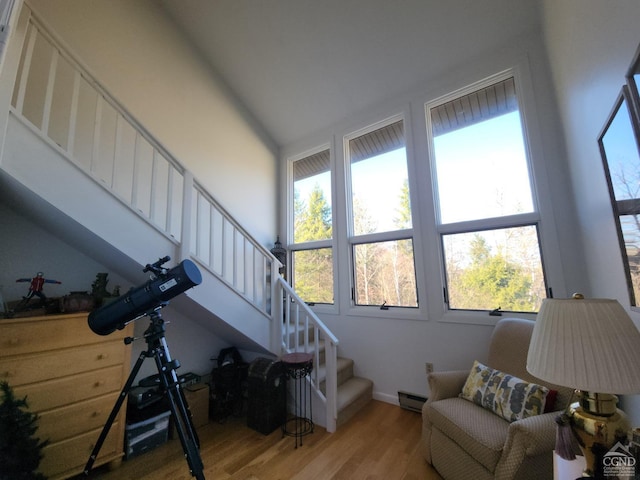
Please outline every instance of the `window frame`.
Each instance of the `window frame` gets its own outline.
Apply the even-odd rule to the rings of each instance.
[[[538,184],[534,164],[531,136],[525,108],[524,92],[526,91],[521,82],[521,76],[515,68],[510,68],[426,102],[423,106],[428,145],[429,167],[431,177],[435,223],[435,233],[437,240],[438,257],[442,290],[443,321],[470,323],[484,323],[491,324],[496,322],[486,318],[480,321],[470,321],[469,318],[476,318],[480,315],[491,315],[491,310],[451,309],[448,303],[449,298],[444,243],[444,235],[479,232],[530,225],[535,226],[537,232],[546,296],[552,296],[551,281],[552,276],[546,262],[541,207],[539,200]],[[431,109],[478,91],[513,77],[521,125],[533,211],[503,216],[446,223],[442,223],[436,164],[436,155],[431,114]],[[512,312],[504,309],[499,315],[512,314],[527,317],[534,317],[537,312]]]
[[[349,303],[350,313],[355,314],[378,315],[380,311],[387,314],[392,308],[395,315],[415,317],[421,311],[420,292],[420,277],[416,267],[418,255],[416,253],[418,241],[415,237],[415,226],[416,218],[413,197],[412,179],[410,153],[410,137],[406,112],[401,112],[387,117],[344,135],[342,139],[343,149],[343,169],[345,181],[345,202],[344,209],[346,213],[347,233],[346,238],[347,254],[349,265]],[[350,141],[391,125],[402,120],[403,128],[405,156],[412,222],[412,228],[390,230],[379,232],[360,234],[355,234],[351,166]],[[355,246],[360,245],[394,241],[397,240],[411,240],[413,248],[413,269],[416,288],[416,306],[382,305],[373,304],[369,305],[356,303],[356,271]]]
[[[446,263],[445,252],[445,236],[449,235],[490,232],[494,230],[511,229],[534,227],[539,247],[542,242],[539,222],[532,223],[516,223],[490,229],[485,228],[478,230],[461,231],[456,231],[449,233],[442,233],[439,238],[442,251],[442,259],[444,265]],[[496,305],[496,309],[491,310],[481,309],[469,309],[451,308],[449,305],[449,292],[446,288],[447,284],[446,278],[443,282],[445,289],[443,293],[445,302],[447,306],[448,311],[454,314],[468,312],[488,312],[494,315],[498,312],[501,317],[503,312],[512,315],[533,315],[538,312],[534,312],[511,310],[504,310],[500,309],[500,305]],[[542,248],[539,248],[540,259],[543,277],[543,287],[548,296],[549,290],[545,268],[545,260],[543,254]],[[443,268],[443,275],[447,275],[446,269]]]
[[[625,103],[628,113],[628,119],[632,132],[639,157],[640,155],[640,119],[638,115],[638,105],[633,96],[629,85],[624,85],[618,95],[601,131],[598,136],[597,141],[601,157],[611,203],[625,277],[627,292],[631,309],[635,311],[640,311],[640,292],[637,296],[633,283],[633,277],[631,273],[631,266],[628,255],[622,226],[621,217],[635,214],[640,198],[617,200],[611,175],[604,139],[614,121],[621,112],[621,108]]]
[[[333,142],[327,142],[287,158],[287,268],[287,277],[291,286],[295,288],[294,267],[293,262],[294,252],[299,251],[319,250],[328,248],[332,250],[333,303],[318,303],[310,302],[309,305],[318,310],[334,314],[338,309],[338,299],[339,291],[337,285],[337,268],[336,223],[335,161]],[[327,239],[294,243],[295,233],[295,210],[294,206],[295,194],[294,164],[298,161],[328,150],[329,152],[329,168],[331,191],[331,207],[332,237]]]

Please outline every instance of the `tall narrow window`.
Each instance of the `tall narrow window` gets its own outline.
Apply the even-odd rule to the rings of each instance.
[[[427,113],[431,131],[438,212],[446,281],[445,296],[449,309],[472,310],[501,310],[524,312],[536,312],[546,294],[538,234],[539,216],[535,205],[526,146],[513,76],[494,81],[470,92],[457,95],[427,106]]]
[[[302,299],[308,303],[333,303],[333,264],[332,241],[333,232],[332,223],[331,188],[330,151],[327,149],[293,162],[293,242],[291,246],[292,256],[292,284]]]
[[[367,305],[409,307],[418,307],[413,246],[413,235],[403,119],[396,120],[349,139],[348,148],[351,188],[351,232],[350,241],[354,274],[353,301],[355,305]]]
[[[611,199],[616,222],[628,287],[631,305],[637,306],[640,298],[640,138],[640,130],[630,107],[629,91],[625,87],[617,99],[614,109],[607,121],[598,141],[608,182]]]

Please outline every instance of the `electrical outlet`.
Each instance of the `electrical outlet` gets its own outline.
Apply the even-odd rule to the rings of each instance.
[[[434,370],[433,364],[429,362],[426,362],[425,365],[426,373],[429,374],[433,372]]]

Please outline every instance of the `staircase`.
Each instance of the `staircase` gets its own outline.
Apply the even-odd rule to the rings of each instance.
[[[202,286],[176,298],[171,304],[217,322],[223,322],[251,339],[256,346],[277,356],[296,351],[314,353],[314,369],[309,379],[313,388],[314,421],[332,432],[372,398],[372,381],[354,376],[353,360],[337,356],[338,340],[277,272],[281,264],[224,210],[198,180],[152,136],[82,67],[82,63],[63,47],[41,22],[32,16],[27,4],[22,4],[22,10],[13,14],[15,29],[5,52],[0,73],[0,129],[1,133],[0,184],[22,194],[33,196],[71,222],[82,225],[87,238],[83,245],[99,245],[99,250],[113,252],[100,260],[106,265],[144,265],[151,251],[169,253],[174,260],[193,259],[204,273]],[[55,82],[57,66],[62,64],[72,70],[73,83],[69,84]],[[79,112],[92,104],[93,122],[81,122]],[[48,55],[33,55],[35,45],[48,45]],[[78,202],[75,191],[80,186],[87,201]],[[38,81],[29,81],[33,72],[45,75]]]
[[[373,383],[371,380],[361,377],[354,376],[354,360],[343,357],[337,357],[338,370],[337,375],[338,380],[337,391],[337,410],[336,429],[344,424],[356,413],[362,408],[372,399]],[[326,394],[326,366],[322,362],[317,369],[320,380],[320,390]]]
[[[354,360],[337,355],[338,341],[311,309],[304,303],[284,280],[279,279],[284,295],[282,305],[287,307],[273,318],[283,318],[282,339],[282,352],[304,352],[313,354],[313,368],[309,379],[316,393],[313,405],[313,411],[326,411],[326,427],[328,431],[333,431],[348,420],[372,399],[373,382],[368,379],[356,376],[354,372]]]
[[[337,370],[337,410],[336,427],[343,425],[372,399],[373,382],[366,378],[354,376],[354,363],[352,359],[338,356],[336,360]],[[317,361],[314,365],[310,380],[313,384],[318,386],[318,390],[326,397],[327,393],[327,378],[326,353],[324,341],[320,341]],[[313,343],[313,328],[308,332],[311,343]],[[295,331],[295,326],[291,325],[284,330]],[[313,350],[306,353],[314,353]]]

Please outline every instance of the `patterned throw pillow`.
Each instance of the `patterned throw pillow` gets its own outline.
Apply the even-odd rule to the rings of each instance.
[[[495,395],[493,411],[507,420],[511,422],[543,413],[547,396],[550,391],[546,387],[527,382],[512,375],[505,374]]]
[[[476,360],[464,385],[462,390],[461,397],[481,406],[484,406],[483,401],[491,378],[494,372],[492,368],[486,366]],[[491,393],[490,391],[488,395],[495,394],[495,387]]]
[[[460,394],[461,397],[487,409],[511,422],[543,413],[546,399],[549,391],[546,387],[527,382],[519,378],[491,368],[475,360],[474,364]]]

